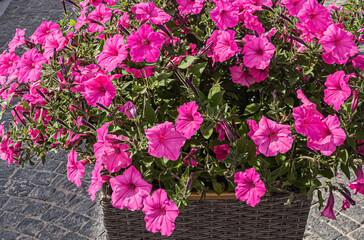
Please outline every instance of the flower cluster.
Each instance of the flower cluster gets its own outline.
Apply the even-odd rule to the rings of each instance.
[[[11,111],[13,120],[9,127],[0,124],[0,158],[14,165],[34,164],[40,157],[44,163],[48,152],[64,150],[68,153],[67,176],[77,187],[81,186],[86,171],[91,171],[92,175],[88,193],[93,201],[103,184],[110,185],[113,191],[111,198],[113,206],[120,209],[141,210],[145,214],[146,230],[170,236],[173,232],[179,212],[188,204],[191,191],[198,191],[203,196],[206,191],[222,192],[235,190],[236,198],[253,207],[257,206],[266,193],[287,192],[312,194],[316,190],[322,206],[322,191],[329,191],[330,195],[322,215],[334,219],[334,191],[340,192],[345,198],[342,208],[346,209],[356,204],[349,189],[354,190],[353,195],[364,194],[363,162],[364,150],[364,87],[363,82],[364,56],[357,48],[364,40],[363,0],[355,1],[344,7],[330,5],[326,8],[316,0],[219,0],[207,1],[203,0],[149,1],[85,0],[75,2],[67,0],[75,13],[58,22],[43,22],[30,37],[26,38],[25,30],[17,29],[8,49],[0,54],[1,111]],[[356,180],[345,184],[336,182],[339,169],[350,179],[350,168],[356,172]],[[24,52],[20,57],[13,51],[21,47]],[[325,185],[319,181],[320,177],[330,178]]]

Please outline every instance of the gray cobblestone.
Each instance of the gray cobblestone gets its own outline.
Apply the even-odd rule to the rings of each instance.
[[[36,237],[42,239],[62,239],[68,232],[68,231],[57,226],[53,225],[47,225],[43,230],[38,233]]]
[[[89,220],[88,218],[77,213],[73,213],[61,221],[62,226],[63,226],[68,229],[72,231],[77,231],[82,228],[83,225]]]
[[[24,218],[16,228],[18,231],[31,236],[35,236],[37,233],[43,229],[44,223],[41,221],[36,219],[30,218]]]
[[[3,204],[2,210],[8,211],[9,212],[13,212],[22,213],[24,210],[29,204],[29,200],[25,198],[15,197],[10,197],[10,198],[4,206]]]
[[[26,182],[15,182],[9,187],[8,187],[7,191],[8,195],[14,196],[27,197],[29,193],[33,190],[34,186],[33,184]]]
[[[28,197],[45,201],[56,191],[56,189],[51,187],[45,186],[36,186],[30,193],[28,196]]]
[[[54,206],[52,207],[40,218],[44,221],[51,222],[55,222],[60,219],[64,219],[70,212],[68,210]]]
[[[74,239],[81,240],[88,240],[88,238],[81,236],[73,232],[68,233],[65,237],[64,235],[63,240],[76,240]]]
[[[351,237],[356,240],[364,239],[364,228],[362,225],[362,227],[351,233],[350,236]]]
[[[53,179],[55,175],[54,173],[40,172],[39,172],[34,175],[34,172],[33,174],[32,183],[40,185],[45,185],[45,186],[49,185],[49,184]]]
[[[4,212],[0,217],[1,226],[0,227],[1,230],[15,229],[15,228],[21,221],[24,217],[24,215],[18,213],[8,212]]]
[[[23,212],[23,214],[34,217],[38,217],[43,215],[51,206],[50,204],[43,202],[42,203],[38,202],[31,202]]]
[[[0,239],[3,240],[14,240],[18,237],[16,236],[19,236],[19,233],[11,232],[5,230],[1,230],[0,233]]]

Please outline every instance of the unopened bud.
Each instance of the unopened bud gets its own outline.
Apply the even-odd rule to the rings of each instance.
[[[351,105],[351,114],[353,114],[357,108],[358,104],[358,95],[357,97],[358,92],[359,91],[355,90],[353,92],[353,99]]]

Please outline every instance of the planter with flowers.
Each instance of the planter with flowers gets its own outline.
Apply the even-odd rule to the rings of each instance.
[[[14,120],[9,128],[1,127],[0,157],[12,164],[34,164],[35,159],[44,162],[48,152],[64,149],[68,152],[67,177],[80,188],[85,171],[92,171],[92,182],[88,191],[92,200],[96,200],[96,193],[102,188],[101,203],[103,207],[106,227],[111,239],[129,238],[160,239],[162,234],[176,239],[235,239],[241,237],[252,239],[302,238],[312,195],[317,194],[323,216],[334,219],[332,191],[339,191],[344,197],[343,210],[356,204],[351,192],[364,194],[364,180],[362,170],[364,147],[364,108],[362,101],[364,94],[364,56],[358,53],[358,47],[363,41],[363,1],[351,1],[343,7],[330,5],[326,8],[314,0],[255,1],[251,0],[186,0],[138,1],[95,0],[75,1],[62,1],[65,11],[72,8],[73,13],[58,23],[44,22],[28,40],[24,36],[25,30],[18,29],[7,50],[0,55],[0,70],[2,111],[11,111]],[[355,180],[344,184],[336,182],[338,171]],[[21,57],[13,51],[21,46],[26,51]],[[327,201],[322,196],[323,190],[330,193]],[[350,176],[351,168],[357,176]]]

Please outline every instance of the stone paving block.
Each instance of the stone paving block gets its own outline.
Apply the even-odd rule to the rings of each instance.
[[[46,203],[34,202],[30,202],[26,209],[23,212],[23,214],[34,217],[42,216],[51,206],[50,204]]]
[[[89,239],[83,236],[81,236],[73,232],[71,232],[69,233],[61,239],[66,240],[89,240]]]
[[[97,240],[108,240],[106,234],[106,232],[105,232],[100,236],[95,239]]]
[[[1,195],[5,194],[6,191],[9,185],[10,187],[11,183],[9,180],[2,179],[1,181],[0,179],[0,193]]]
[[[346,236],[343,236],[336,239],[337,240],[352,240],[352,239]]]
[[[364,203],[363,206],[360,206],[358,202],[357,205],[353,206],[349,206],[351,207],[345,211],[341,211],[341,214],[347,216],[348,218],[348,216],[352,219],[353,219],[361,224],[364,224]]]
[[[98,220],[102,219],[103,215],[102,214],[101,208],[99,204],[96,204],[94,207],[85,212],[85,215],[90,217],[91,218],[96,219],[100,219]]]
[[[0,179],[9,179],[10,176],[14,173],[14,169],[10,168],[8,168],[7,163],[8,162],[2,161],[0,162],[3,164],[0,164]]]
[[[13,180],[20,181],[27,181],[27,182],[31,180],[34,175],[34,170],[31,169],[17,168],[13,176],[12,177]]]
[[[335,239],[341,236],[342,236],[342,234],[330,226],[324,221],[323,221],[319,218],[311,218],[308,222],[306,229],[307,230],[316,235],[320,238],[327,240],[330,239]]]
[[[35,240],[35,238],[28,235],[22,235],[18,236],[16,240]]]
[[[29,200],[25,198],[15,197],[10,197],[6,204],[2,206],[2,210],[8,211],[9,212],[13,212],[22,213],[27,206],[28,206],[30,201]]]
[[[4,206],[7,201],[8,201],[9,197],[7,196],[0,196],[0,206]]]
[[[36,168],[38,170],[43,171],[52,172],[58,167],[59,163],[58,161],[54,161],[53,159],[51,160],[46,161],[44,165],[41,163],[38,164]]]
[[[0,240],[15,240],[17,237],[18,235],[19,237],[19,233],[11,232],[4,230],[0,229]]]
[[[34,186],[33,184],[26,182],[15,182],[10,186],[8,187],[7,192],[8,195],[15,196],[25,197],[33,190]]]
[[[51,195],[48,200],[50,203],[54,203],[58,205],[65,206],[69,206],[68,204],[75,196],[75,194],[73,193],[66,193],[60,190],[55,190]]]
[[[356,223],[357,222],[352,221],[348,218],[347,217],[342,215],[343,214],[340,214],[336,215],[337,220],[330,220],[329,224],[334,227],[338,229],[345,234],[349,233],[350,232],[359,227],[360,227],[360,224]]]
[[[80,229],[79,233],[84,235],[90,238],[93,238],[94,236],[101,235],[102,231],[104,230],[104,226],[98,222],[97,222],[93,220],[89,220],[85,225],[85,226]]]
[[[56,189],[49,186],[37,186],[29,193],[28,197],[35,199],[37,199],[45,201],[49,199],[52,194],[52,193],[56,191]]]
[[[17,225],[21,222],[24,217],[24,215],[17,213],[8,212],[4,212],[0,217],[0,227],[4,229],[15,229]]]
[[[43,221],[50,222],[55,222],[58,220],[60,221],[64,219],[64,218],[71,212],[65,209],[54,206],[52,206],[44,215],[43,214],[41,218]]]
[[[60,222],[60,224],[66,228],[72,231],[77,231],[82,228],[82,227],[89,219],[86,217],[76,213],[72,213]]]
[[[41,221],[36,219],[30,218],[24,218],[17,227],[16,230],[23,233],[31,236],[35,236],[38,232],[42,230],[44,225],[44,222]]]
[[[356,240],[360,240],[364,239],[364,226],[362,226],[362,227],[356,230],[349,235],[351,237]]]
[[[49,185],[51,181],[52,181],[55,176],[55,174],[53,173],[42,172],[38,172],[38,173],[33,174],[32,183],[39,185],[45,185],[45,186]]]
[[[57,226],[53,225],[48,225],[36,235],[37,238],[42,239],[62,239],[68,232],[68,231]]]
[[[71,210],[76,211],[83,214],[88,210],[94,206],[95,204],[95,202],[90,199],[86,199],[82,197],[78,196],[74,197],[68,204],[69,205]]]

